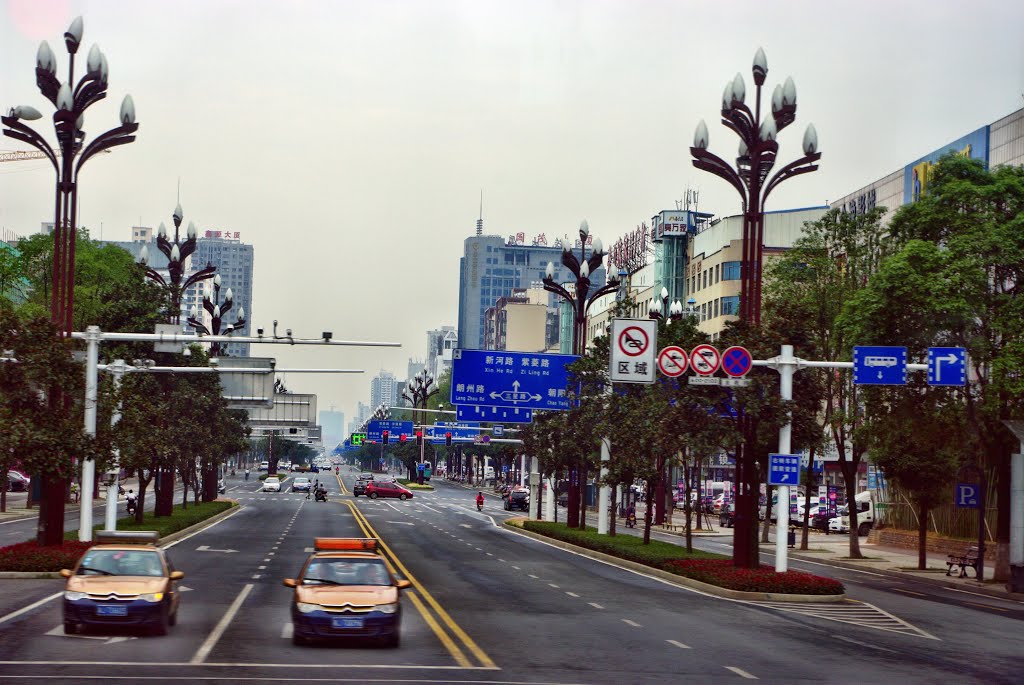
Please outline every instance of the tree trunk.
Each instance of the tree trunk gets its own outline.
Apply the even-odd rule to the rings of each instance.
[[[614,486],[610,486],[610,497],[609,514],[610,518],[608,526],[608,534],[612,537],[616,536],[617,532],[616,527],[617,525],[618,501],[617,497],[618,493],[618,484]]]
[[[173,468],[161,467],[157,470],[156,479],[154,517],[166,516],[170,516],[173,511],[173,492],[175,479]]]
[[[762,527],[761,538],[762,543],[769,543],[769,534],[771,522],[772,495],[773,485],[766,485],[766,516]],[[776,507],[781,507],[783,503],[780,501]],[[776,535],[780,534],[778,530]],[[788,501],[786,505],[788,508]]]
[[[8,480],[8,470],[5,466],[3,469],[0,469],[0,484],[2,484],[0,491],[0,513],[3,513],[7,511],[7,502]]]
[[[136,523],[141,523],[143,519],[143,514],[145,502],[145,494],[151,480],[153,480],[155,468],[150,468],[150,478],[144,478],[142,474],[142,469],[138,469],[138,485],[139,489],[136,508],[135,519]]]
[[[568,528],[578,528],[580,524],[579,519],[579,467],[577,463],[573,463],[570,467],[569,472],[566,524]]]
[[[857,504],[855,500],[856,492],[857,470],[860,461],[846,462],[841,459],[840,463],[844,476],[849,525],[850,525],[849,536],[850,545],[849,554],[850,559],[862,559],[863,556],[859,548],[858,517]]]
[[[925,570],[927,567],[927,533],[928,521],[930,510],[925,506],[919,507],[918,528],[918,570]]]
[[[811,482],[813,476],[809,475],[813,469],[813,450],[811,453],[811,460],[808,467],[808,481],[805,490],[805,502],[803,518],[803,529],[801,539],[801,550],[808,550],[809,525],[809,517],[811,497],[811,491],[812,487]]]
[[[187,509],[187,504],[189,491],[187,473],[181,473],[183,489],[182,502],[182,508],[183,510]]]
[[[651,504],[652,497],[657,485],[657,479],[651,479],[647,481],[648,501],[645,509],[644,524],[644,531],[643,544],[647,545],[650,544],[650,537],[653,513],[653,508]]]
[[[67,485],[67,480],[59,477],[55,474],[42,474],[42,494],[39,511],[39,519],[37,540],[38,544],[46,546],[57,546],[63,544],[65,504]]]

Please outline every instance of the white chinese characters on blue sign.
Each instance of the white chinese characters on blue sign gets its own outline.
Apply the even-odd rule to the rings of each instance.
[[[453,359],[451,402],[457,405],[485,405],[523,408],[563,410],[570,408],[567,393],[568,377],[566,366],[578,358],[573,355],[562,355],[472,350],[456,350]]]

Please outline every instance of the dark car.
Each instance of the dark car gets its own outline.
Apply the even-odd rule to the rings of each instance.
[[[735,518],[735,509],[734,505],[730,503],[727,503],[722,505],[719,516],[719,525],[724,528],[726,527],[730,528],[734,526]]]
[[[526,488],[516,487],[509,491],[508,495],[504,499],[504,509],[507,510],[519,509],[526,512],[529,508],[530,497],[529,492]]]
[[[368,473],[364,473],[358,475],[353,486],[353,496],[357,497],[360,495],[366,494],[366,485],[374,480],[373,474]]]
[[[401,485],[395,482],[371,481],[367,481],[365,488],[365,495],[370,498],[375,499],[379,497],[388,497],[397,498],[403,501],[413,497],[413,493]]]

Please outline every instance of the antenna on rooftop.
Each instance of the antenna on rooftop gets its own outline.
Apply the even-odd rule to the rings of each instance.
[[[476,223],[476,235],[481,237],[483,229],[482,208],[482,188],[480,194],[480,206],[479,217]]]

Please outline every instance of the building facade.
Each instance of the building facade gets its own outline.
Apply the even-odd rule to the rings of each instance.
[[[427,331],[427,344],[426,367],[434,379],[439,379],[450,371],[452,362],[452,353],[458,344],[458,334],[455,326],[443,326],[439,329]]]
[[[253,290],[254,246],[240,242],[239,231],[208,231],[201,234],[197,242],[197,247],[192,256],[194,268],[200,269],[209,263],[217,268],[217,274],[221,276],[221,290],[220,295],[222,303],[228,288],[232,290],[234,301],[232,311],[226,315],[223,327],[234,322],[239,307],[244,307],[247,322],[245,326],[235,331],[240,334],[250,332],[254,313],[252,297]],[[246,343],[230,343],[222,347],[226,356],[250,357],[250,345]],[[212,281],[207,281],[190,293],[186,293],[187,297],[200,300],[197,308],[201,310],[201,300],[204,294],[209,293],[212,299]]]
[[[485,349],[527,352],[544,352],[548,347],[548,293],[541,288],[534,287],[530,289],[514,289],[510,296],[499,298],[493,307],[487,309],[485,313]]]
[[[399,386],[392,372],[382,370],[371,380],[370,406],[372,411],[383,404],[384,405],[390,407],[398,405],[397,401],[399,397],[396,392]]]
[[[464,253],[460,260],[458,347],[465,349],[484,349],[485,314],[501,297],[510,297],[514,289],[528,289],[532,286],[541,286],[549,263],[554,265],[554,280],[562,284],[574,279],[561,263],[562,239],[554,240],[550,246],[544,234],[537,235],[528,245],[523,232],[505,239],[498,236],[486,236],[479,233],[464,240]],[[603,266],[590,277],[596,288],[605,284],[605,270]],[[555,294],[549,294],[546,306],[555,309],[558,305]],[[579,240],[572,247],[579,250]]]

